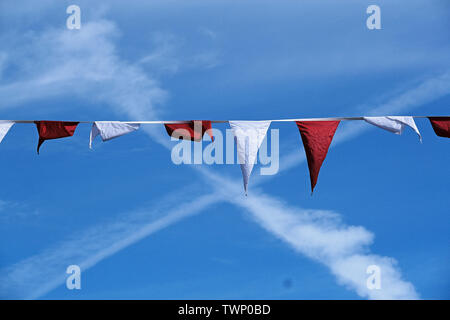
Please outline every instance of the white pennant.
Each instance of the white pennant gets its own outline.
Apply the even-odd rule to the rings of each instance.
[[[271,121],[229,121],[230,126],[234,135],[237,146],[238,159],[240,164],[243,177],[244,189],[247,196],[247,188],[250,175],[256,160],[258,150],[265,136],[270,125]]]
[[[112,139],[126,134],[139,129],[140,124],[130,124],[117,121],[97,121],[93,123],[91,132],[90,137],[89,147],[92,148],[92,143],[96,136],[100,135],[103,141],[107,141]]]
[[[364,120],[369,123],[378,127],[386,130],[396,134],[401,134],[406,126],[408,126],[414,130],[418,135],[421,142],[422,138],[413,118],[414,117],[408,116],[386,116],[384,117],[364,117]]]
[[[3,139],[10,129],[14,124],[14,122],[12,121],[0,121],[0,143],[1,143]]]

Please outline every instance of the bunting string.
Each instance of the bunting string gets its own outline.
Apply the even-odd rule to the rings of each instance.
[[[244,189],[246,196],[251,173],[256,160],[258,151],[272,122],[291,122],[296,124],[300,134],[307,160],[310,175],[311,193],[313,192],[317,182],[320,169],[326,157],[329,147],[341,121],[362,121],[390,132],[399,135],[408,127],[414,131],[422,143],[422,136],[414,120],[416,118],[424,118],[428,119],[436,135],[445,138],[450,138],[450,116],[362,116],[358,117],[297,118],[293,119],[253,120],[181,120],[159,121],[82,121],[18,120],[0,120],[0,144],[15,123],[35,124],[39,135],[37,150],[38,155],[43,141],[73,136],[78,124],[92,124],[89,142],[90,149],[95,138],[99,135],[104,142],[138,130],[142,124],[163,124],[170,137],[199,142],[207,132],[213,142],[212,123],[229,123],[235,139],[239,161],[243,178]]]
[[[285,122],[308,121],[328,121],[363,120],[370,116],[357,116],[355,117],[335,117],[313,118],[303,118],[281,119],[255,120],[208,120],[212,123],[228,123],[231,121],[240,121],[263,122],[267,121],[276,122]],[[140,121],[102,121],[103,122],[114,122],[142,124],[167,124],[188,123],[194,120],[162,120]],[[0,122],[28,123],[34,124],[36,120],[0,120]],[[441,116],[440,115],[436,116],[407,116],[414,118],[450,118],[450,116],[445,115]],[[91,124],[95,122],[95,121],[66,120],[55,120],[53,121],[70,122],[77,122],[83,124]],[[386,117],[384,116],[375,116],[378,117]]]

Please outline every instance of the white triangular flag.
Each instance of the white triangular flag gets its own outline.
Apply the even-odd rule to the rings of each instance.
[[[241,168],[243,179],[245,193],[247,194],[247,188],[250,175],[256,160],[258,150],[265,136],[270,125],[271,121],[229,121],[230,126],[234,135],[237,146],[237,151],[239,163],[241,164]]]
[[[0,143],[1,143],[3,139],[10,129],[14,124],[14,122],[12,121],[0,121]]]
[[[103,141],[107,141],[112,139],[126,134],[139,129],[140,124],[130,123],[125,123],[117,121],[97,121],[93,123],[91,132],[90,137],[89,147],[92,148],[92,143],[96,136],[100,135]]]
[[[405,125],[411,127],[418,135],[421,142],[422,138],[413,118],[414,117],[408,116],[385,116],[383,117],[364,117],[364,120],[369,123],[376,126],[396,134],[400,134],[403,132]]]

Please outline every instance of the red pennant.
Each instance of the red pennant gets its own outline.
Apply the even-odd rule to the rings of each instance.
[[[39,154],[39,150],[42,144],[46,140],[55,139],[73,136],[76,128],[79,122],[74,122],[52,121],[35,121],[36,126],[39,134],[39,141],[37,149],[37,153]]]
[[[312,193],[316,184],[321,166],[327,154],[330,145],[336,130],[340,122],[341,121],[297,121],[296,123],[299,129],[303,143],[307,159],[310,175],[311,185]]]
[[[214,142],[214,138],[212,134],[212,130],[211,121],[206,121],[194,120],[186,123],[182,123],[164,124],[167,132],[172,137],[173,132],[178,129],[184,129],[186,132],[178,132],[181,134],[180,139],[184,139],[194,141],[201,141],[203,136],[206,131]],[[201,132],[198,130],[201,129]]]
[[[430,122],[437,136],[450,138],[450,118],[446,117],[429,117]]]

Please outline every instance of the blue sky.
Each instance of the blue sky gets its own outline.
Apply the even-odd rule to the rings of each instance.
[[[88,147],[90,125],[80,124],[72,138],[46,142],[36,156],[37,132],[33,125],[15,124],[0,146],[3,187],[0,194],[0,298],[53,299],[305,299],[450,298],[448,209],[450,202],[448,183],[450,152],[447,139],[436,137],[427,119],[416,120],[424,139],[421,145],[411,129],[399,137],[366,124],[341,123],[322,169],[314,196],[310,196],[309,178],[299,133],[294,123],[272,123],[271,128],[280,128],[280,172],[274,176],[259,176],[259,166],[254,167],[248,198],[244,197],[239,165],[173,165],[167,145],[173,145],[161,126],[145,126],[139,131],[106,143],[97,142],[91,151]],[[376,1],[381,8],[382,30],[369,31],[365,24],[368,1],[249,1],[244,4],[236,1],[130,1],[76,1],[81,8],[82,22],[81,30],[66,30],[66,8],[72,1],[22,1],[22,5],[4,2],[0,4],[0,105],[1,119],[107,120],[226,119],[254,120],[282,118],[373,115],[449,115],[450,85],[449,5],[445,0],[400,2]],[[82,269],[82,290],[68,290],[65,285],[66,267],[77,263]],[[372,264],[381,266],[382,290],[366,289],[366,266]],[[217,124],[215,128],[225,131],[227,124]]]

